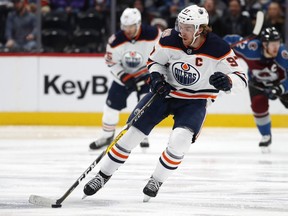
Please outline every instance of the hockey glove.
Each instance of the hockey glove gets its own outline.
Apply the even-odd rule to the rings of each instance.
[[[153,93],[157,93],[159,95],[164,98],[169,94],[171,90],[171,86],[165,81],[164,76],[157,72],[152,72],[150,75],[150,80],[147,82],[150,84],[150,88]]]
[[[224,91],[229,91],[232,87],[232,82],[229,76],[228,76],[221,72],[215,72],[214,74],[210,76],[209,81],[210,85],[213,85],[216,89]]]
[[[124,73],[120,78],[121,81],[125,86],[128,91],[133,91],[137,90],[137,86],[135,78],[131,75],[127,73]]]
[[[276,99],[283,94],[285,90],[283,85],[277,85],[279,86],[274,86],[267,89],[265,89],[265,92],[269,99],[274,100]]]

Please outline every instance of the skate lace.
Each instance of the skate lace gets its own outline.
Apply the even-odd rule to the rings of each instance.
[[[106,183],[104,178],[99,175],[96,176],[96,177],[89,182],[89,185],[93,190],[98,189],[103,187],[105,183]]]
[[[153,178],[151,180],[150,178],[148,185],[147,183],[147,188],[153,191],[158,191],[160,187],[162,184],[163,183],[159,182]]]

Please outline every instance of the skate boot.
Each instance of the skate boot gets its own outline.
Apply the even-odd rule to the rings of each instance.
[[[262,137],[262,138],[259,144],[259,146],[262,150],[262,153],[270,153],[270,151],[269,147],[272,142],[272,138],[271,135],[265,135],[263,136]]]
[[[140,147],[143,148],[148,148],[149,146],[149,142],[147,137],[145,137],[143,141],[140,143]]]
[[[111,137],[103,138],[103,137],[98,139],[98,140],[95,141],[90,144],[89,147],[92,150],[96,150],[101,148],[105,146],[107,146],[112,142],[114,138],[114,133]]]
[[[111,177],[112,176],[107,176],[100,171],[98,174],[85,185],[83,191],[85,195],[84,194],[83,200],[86,196],[90,196],[94,194],[104,186]]]
[[[157,194],[159,189],[162,184],[162,183],[158,181],[152,176],[145,187],[144,188],[143,190],[144,196],[143,202],[147,202],[149,201],[151,197],[156,197]]]

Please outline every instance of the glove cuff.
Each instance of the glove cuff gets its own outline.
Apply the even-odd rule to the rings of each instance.
[[[163,76],[158,72],[153,72],[150,74],[151,80],[157,80],[155,79],[164,80]]]

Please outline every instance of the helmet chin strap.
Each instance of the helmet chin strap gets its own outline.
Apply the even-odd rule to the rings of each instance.
[[[139,24],[136,24],[136,30],[134,35],[132,39],[136,38],[140,31],[140,29],[141,23],[137,23]]]
[[[190,46],[192,46],[196,40],[200,35],[199,33],[198,35],[199,25],[194,25],[195,27],[195,31],[193,35],[193,41],[191,42]]]
[[[135,34],[133,38],[134,38],[139,34],[140,30],[141,23],[137,23],[139,24],[136,24],[136,30]]]

